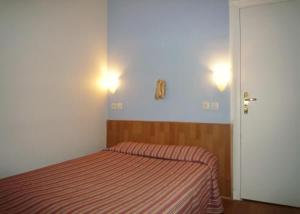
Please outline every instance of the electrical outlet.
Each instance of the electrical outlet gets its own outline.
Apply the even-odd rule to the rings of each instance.
[[[117,102],[117,108],[118,110],[122,110],[123,108],[123,103],[119,102],[118,104]]]
[[[213,111],[218,111],[219,109],[219,102],[211,102],[210,104],[212,112]]]

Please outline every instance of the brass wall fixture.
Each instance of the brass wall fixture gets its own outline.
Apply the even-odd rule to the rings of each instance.
[[[164,80],[157,80],[156,84],[155,99],[157,100],[164,99],[164,98],[166,94],[166,81]]]

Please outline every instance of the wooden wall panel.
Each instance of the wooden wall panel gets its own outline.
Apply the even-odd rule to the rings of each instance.
[[[132,141],[149,143],[153,144],[184,145],[191,145],[203,147],[216,155],[219,160],[219,183],[222,196],[231,197],[231,128],[229,124],[212,124],[198,123],[176,122],[139,121],[129,121],[107,120],[107,146],[110,147],[124,141]]]

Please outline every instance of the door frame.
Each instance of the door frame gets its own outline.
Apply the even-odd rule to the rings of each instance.
[[[232,195],[233,199],[237,200],[241,200],[241,112],[240,110],[242,106],[241,85],[241,28],[240,17],[241,9],[265,4],[270,4],[282,2],[290,0],[229,0],[230,22],[230,55],[232,70],[231,100],[231,113],[232,133],[232,179],[233,177],[232,186]]]

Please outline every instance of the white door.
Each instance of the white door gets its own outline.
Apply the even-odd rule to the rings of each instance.
[[[241,91],[243,96],[244,92],[248,92],[250,98],[257,98],[256,102],[250,100],[247,115],[241,108],[241,197],[246,199],[300,207],[300,0],[291,0],[287,1],[265,4],[240,9],[241,35]]]

